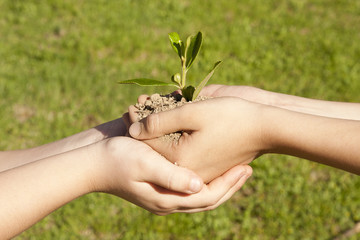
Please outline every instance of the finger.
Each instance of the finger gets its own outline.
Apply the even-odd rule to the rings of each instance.
[[[137,100],[139,102],[137,103],[144,104],[147,99],[149,99],[149,95],[142,94],[144,95],[140,95]]]
[[[129,115],[129,119],[130,125],[133,123],[138,121],[138,112],[137,114],[138,109],[133,105],[131,105],[130,107],[129,105],[128,111]]]
[[[142,175],[145,177],[142,180],[162,187],[172,191],[183,193],[191,194],[199,192],[203,188],[203,183],[202,179],[193,172],[191,170],[177,166],[168,161],[160,155],[158,155],[149,161],[146,161],[143,167],[146,174]]]
[[[206,86],[200,91],[199,95],[202,96],[214,96],[214,93],[223,85],[219,85],[213,84],[211,85]]]
[[[178,94],[182,94],[182,93],[181,89],[179,89],[174,91],[170,94],[174,96]]]
[[[161,202],[166,202],[166,205],[162,204],[158,205],[157,214],[164,215],[177,212],[181,212],[192,213],[205,211],[209,210],[214,209],[226,201],[237,191],[242,187],[248,178],[252,173],[251,167],[246,165],[238,165],[229,170],[221,176],[212,181],[209,185],[203,187],[201,191],[195,194],[187,196],[177,196],[173,194],[164,196]]]
[[[194,213],[207,211],[216,209],[218,207],[224,203],[232,197],[246,182],[249,177],[250,176],[245,175],[243,176],[242,176],[236,184],[217,202],[215,204],[204,207],[196,208],[186,208],[174,210],[172,211],[173,213],[177,212],[188,213]]]
[[[184,105],[175,109],[163,112],[152,114],[146,118],[142,119],[142,120],[131,125],[129,131],[130,135],[135,138],[140,139],[149,139],[158,137],[167,134],[183,130],[197,130],[201,126],[199,120],[193,112],[196,111],[196,103]]]
[[[223,199],[229,191],[231,194],[231,189],[237,184],[240,179],[244,177],[247,173],[248,168],[244,165],[239,165],[232,168],[225,173],[221,176],[215,179],[203,188],[207,191],[197,193],[188,197],[192,201],[180,202],[186,208],[190,209],[203,208],[201,209],[217,206],[221,199]]]
[[[225,185],[228,191],[231,187],[232,187],[238,182],[240,178],[248,174],[251,174],[252,170],[250,166],[246,165],[236,165],[230,169],[222,175],[214,180],[208,184],[208,187],[210,191],[217,191],[217,189],[222,188],[221,186]],[[226,191],[222,192],[225,193],[225,192]]]
[[[211,206],[207,207],[207,210],[215,209],[216,208],[228,200],[245,184],[248,179],[252,174],[252,168],[249,166],[248,165],[244,166],[246,169],[246,174],[242,176],[220,200],[215,204]],[[244,171],[240,168],[238,168],[238,171]],[[237,166],[233,167],[235,168],[239,167]]]

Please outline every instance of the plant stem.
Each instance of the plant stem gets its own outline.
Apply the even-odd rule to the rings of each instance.
[[[184,89],[186,85],[186,75],[187,71],[185,63],[185,58],[182,57],[181,60],[182,69],[181,70],[181,89]]]

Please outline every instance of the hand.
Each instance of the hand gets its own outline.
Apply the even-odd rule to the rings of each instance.
[[[249,101],[261,104],[270,105],[274,105],[273,103],[276,98],[276,93],[269,92],[255,87],[247,86],[237,86],[217,85],[209,85],[204,87],[200,93],[200,95],[204,96],[217,97],[237,97]]]
[[[125,199],[154,213],[160,215],[164,215],[177,212],[195,212],[213,209],[228,199],[244,184],[246,180],[252,173],[251,167],[247,166],[236,166],[225,173],[207,185],[203,185],[202,181],[196,174],[189,170],[172,164],[153,150],[146,144],[130,138],[124,137],[117,137],[101,142],[99,146],[101,150],[97,152],[97,157],[100,161],[98,170],[102,173],[96,177],[94,191],[100,191],[110,193]]]
[[[249,86],[237,86],[215,85],[210,85],[203,88],[199,95],[216,97],[231,96],[241,98],[248,101],[280,108],[292,111],[319,116],[334,118],[353,120],[360,120],[360,103],[337,102],[320,100],[301,97],[280,93],[272,92]]]
[[[0,223],[0,234],[2,238],[9,239],[23,231],[60,207],[77,198],[94,191],[111,193],[130,201],[156,214],[163,215],[175,212],[193,212],[213,209],[225,201],[242,186],[252,171],[250,167],[237,166],[205,187],[201,179],[189,170],[175,166],[155,152],[145,144],[127,137],[115,137],[38,160],[0,173]]]
[[[133,124],[129,130],[131,136],[135,138],[143,140],[155,150],[172,162],[189,169],[193,170],[207,182],[222,174],[232,167],[240,164],[245,165],[249,163],[261,154],[261,128],[258,112],[260,105],[252,103],[236,98],[215,98],[209,100],[188,104],[173,110],[150,115],[149,117]],[[156,137],[179,131],[184,131],[178,143],[170,142],[165,142],[161,139]],[[136,114],[130,110],[130,115]]]

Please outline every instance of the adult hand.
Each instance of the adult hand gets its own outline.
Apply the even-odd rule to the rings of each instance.
[[[185,168],[177,166],[171,163],[144,143],[127,137],[115,137],[99,143],[100,151],[97,152],[96,157],[101,160],[98,169],[100,173],[94,182],[94,191],[98,191],[110,193],[125,199],[154,213],[160,215],[164,215],[177,212],[195,212],[213,209],[220,205],[228,199],[244,184],[246,180],[252,173],[251,167],[247,166],[236,166],[211,182],[207,185],[203,185],[203,181],[193,172]]]
[[[261,105],[256,104],[245,101],[238,98],[215,98],[207,100],[188,104],[170,111],[153,114],[139,122],[135,122],[129,129],[130,135],[135,138],[142,140],[170,161],[186,168],[193,170],[207,182],[222,174],[232,167],[240,164],[245,165],[249,163],[261,154],[262,149],[260,117],[258,109]],[[184,131],[178,143],[171,142],[167,142],[157,137],[179,131]],[[130,111],[130,115],[135,115],[135,112]]]

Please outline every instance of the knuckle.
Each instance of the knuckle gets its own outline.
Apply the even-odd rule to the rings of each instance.
[[[160,119],[158,115],[156,114],[152,114],[146,118],[145,126],[146,130],[150,135],[154,134],[159,127],[160,125]]]
[[[167,189],[174,190],[175,190],[175,187],[176,179],[173,178],[175,178],[175,174],[174,170],[175,172],[174,168],[172,171],[169,171],[167,179]]]

